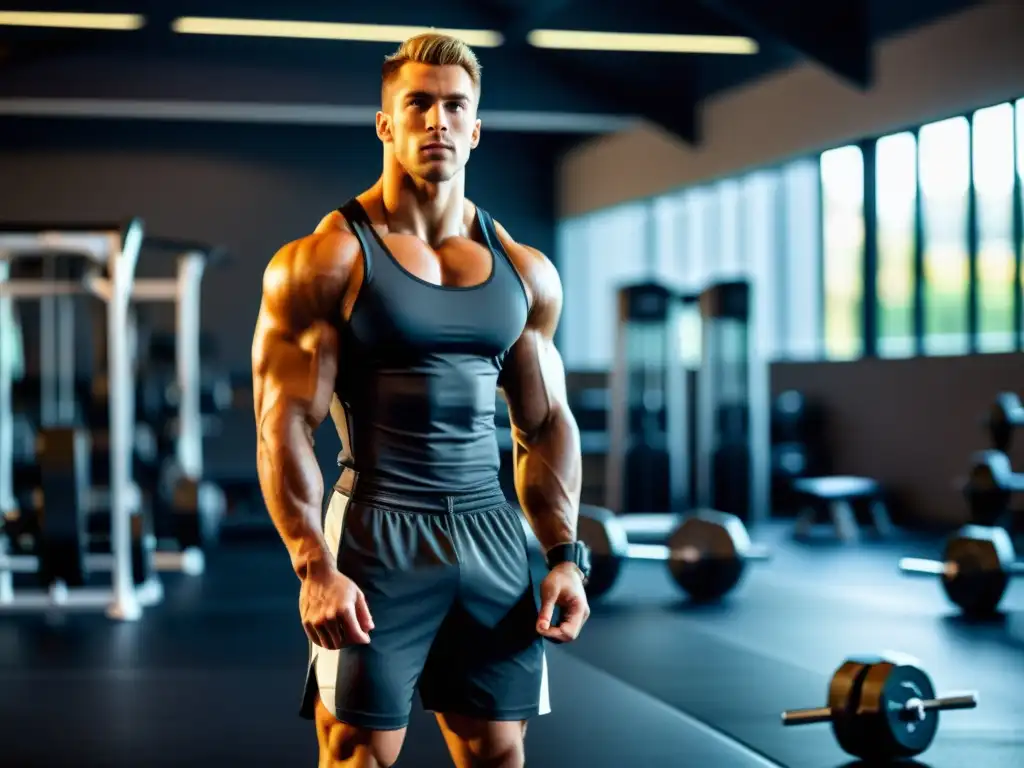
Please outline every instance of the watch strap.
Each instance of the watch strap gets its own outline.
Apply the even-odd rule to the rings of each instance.
[[[545,558],[549,570],[562,563],[569,562],[577,566],[585,579],[589,576],[590,566],[590,556],[589,549],[584,543],[577,541],[558,544],[548,549]]]

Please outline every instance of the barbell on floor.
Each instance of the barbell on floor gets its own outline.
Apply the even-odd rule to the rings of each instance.
[[[578,523],[578,536],[591,550],[591,572],[586,589],[589,597],[596,600],[605,595],[617,583],[624,562],[636,560],[664,561],[674,582],[695,601],[706,602],[721,598],[736,586],[742,576],[747,562],[769,560],[771,555],[765,549],[751,544],[747,530],[740,519],[733,515],[712,510],[699,510],[681,516],[665,514],[619,516],[602,507],[581,505]],[[629,532],[641,532],[665,539],[661,544],[629,543]]]
[[[983,616],[992,614],[998,606],[1012,578],[1024,575],[1024,563],[1017,562],[1012,540],[1004,528],[970,525],[960,529],[945,545],[942,561],[917,558],[904,558],[899,561],[899,570],[908,575],[939,576],[947,597],[968,616]]]
[[[915,660],[898,653],[881,657],[846,660],[834,673],[828,689],[827,707],[789,710],[782,714],[783,726],[796,726],[828,722],[839,745],[844,751],[867,762],[886,762],[918,756],[930,746],[937,732],[939,711],[976,708],[978,701],[977,692],[967,692],[940,697],[936,696],[932,681]]]

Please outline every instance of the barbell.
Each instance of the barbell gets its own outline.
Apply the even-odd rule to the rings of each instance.
[[[700,510],[685,514],[680,518],[670,515],[632,515],[618,516],[605,508],[581,505],[578,526],[578,538],[591,549],[591,573],[586,588],[589,598],[600,599],[615,585],[625,562],[637,560],[664,561],[673,580],[693,601],[708,602],[722,598],[739,583],[748,562],[769,560],[771,555],[765,549],[752,544],[747,531],[741,520],[734,515],[714,510]],[[678,524],[668,530],[665,544],[629,543],[629,527],[650,526],[652,518],[670,525],[678,519]]]
[[[1005,528],[969,525],[962,528],[946,543],[942,560],[933,560],[917,558],[902,558],[898,565],[904,574],[940,577],[946,596],[968,616],[986,616],[995,612],[1012,578],[1024,575],[1024,563],[1017,562],[1012,541]]]
[[[782,724],[787,727],[829,722],[837,742],[844,751],[869,763],[886,763],[919,755],[930,746],[937,732],[939,711],[976,708],[978,701],[977,692],[967,692],[938,697],[930,678],[915,660],[902,654],[888,654],[884,656],[847,659],[836,671],[830,681],[826,707],[791,710],[782,713]]]

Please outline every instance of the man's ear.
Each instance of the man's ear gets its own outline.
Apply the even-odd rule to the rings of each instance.
[[[476,149],[480,142],[481,130],[482,123],[480,119],[475,120],[474,128],[472,133],[471,142],[471,148]]]
[[[389,143],[393,140],[391,116],[381,110],[376,113],[376,133],[379,139],[384,143]]]

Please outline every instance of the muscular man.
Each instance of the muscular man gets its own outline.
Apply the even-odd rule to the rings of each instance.
[[[566,403],[564,370],[553,341],[563,299],[558,274],[541,252],[515,241],[490,215],[465,198],[465,166],[479,139],[480,66],[471,50],[459,40],[431,33],[408,40],[383,66],[382,106],[375,125],[384,150],[383,173],[375,185],[323,219],[314,234],[284,246],[267,266],[253,347],[254,400],[259,433],[259,477],[267,505],[300,580],[299,612],[311,646],[302,714],[316,721],[321,766],[390,766],[398,759],[416,687],[425,708],[435,713],[456,766],[522,766],[526,720],[549,711],[543,640],[575,640],[590,611],[583,591],[588,553],[575,537],[582,468],[578,429]],[[513,426],[516,491],[523,511],[546,554],[549,569],[536,600],[523,526],[498,485],[499,458],[494,419],[497,386],[504,392]],[[312,451],[312,432],[330,413],[342,438],[341,471],[322,523],[323,481]]]

